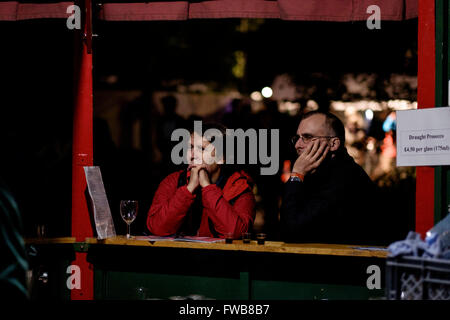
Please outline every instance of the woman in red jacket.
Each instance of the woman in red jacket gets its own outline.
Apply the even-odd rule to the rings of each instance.
[[[171,174],[161,182],[155,194],[147,219],[147,226],[152,235],[165,236],[177,234],[222,238],[227,234],[232,233],[234,238],[240,238],[242,233],[247,232],[251,229],[255,215],[255,200],[252,190],[252,182],[249,176],[243,171],[236,171],[221,161],[211,161],[211,156],[215,157],[215,149],[208,153],[205,149],[213,147],[205,137],[201,137],[195,132],[191,132],[191,146],[188,153],[190,159],[188,168]],[[225,137],[226,129],[220,125],[210,125],[208,128],[219,129]],[[203,151],[195,152],[195,148]]]

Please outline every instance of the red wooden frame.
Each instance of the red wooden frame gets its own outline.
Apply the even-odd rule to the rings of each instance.
[[[76,237],[77,241],[84,241],[86,237],[92,237],[93,235],[89,213],[85,196],[86,182],[83,166],[93,166],[93,85],[91,41],[92,37],[91,22],[91,0],[84,0],[84,6],[81,2],[80,7],[85,9],[85,17],[82,31],[76,35],[75,72],[75,98],[73,128],[72,176],[72,236]],[[71,294],[71,300],[93,300],[93,271],[86,258],[87,253],[77,252],[74,264],[80,267],[81,275],[81,289],[72,289]]]
[[[418,108],[431,108],[435,106],[435,67],[436,63],[435,52],[435,0],[419,0],[418,17]],[[434,168],[430,167],[416,167],[416,231],[424,235],[434,224]]]

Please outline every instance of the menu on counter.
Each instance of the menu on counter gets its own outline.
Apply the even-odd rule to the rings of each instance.
[[[100,168],[97,166],[85,166],[84,168],[88,192],[88,200],[93,218],[98,239],[104,239],[116,236],[115,229],[110,209],[101,175]]]
[[[174,241],[187,242],[208,243],[212,243],[223,242],[226,240],[219,238],[204,237],[190,236],[168,236],[164,237],[160,236],[137,236],[133,238],[136,240],[155,241]]]

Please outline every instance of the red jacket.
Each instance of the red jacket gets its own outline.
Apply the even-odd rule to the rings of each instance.
[[[235,238],[240,238],[243,232],[247,232],[252,225],[255,215],[255,201],[253,193],[250,186],[251,182],[250,178],[243,172],[236,172],[228,178],[223,190],[215,184],[211,184],[201,190],[202,194],[202,213],[200,225],[197,236],[204,236],[209,237],[218,236],[223,238],[226,233],[233,233]],[[155,194],[147,219],[147,227],[152,234],[160,236],[166,236],[175,234],[180,228],[187,213],[195,198],[195,194],[191,194],[185,185],[178,187],[178,181],[182,170],[171,174],[164,179],[160,184]],[[210,231],[210,221],[211,227],[215,229]]]

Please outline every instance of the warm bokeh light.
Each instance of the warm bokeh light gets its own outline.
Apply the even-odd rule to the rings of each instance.
[[[254,101],[262,101],[263,99],[263,97],[261,93],[257,91],[255,91],[251,93],[250,98]]]
[[[374,114],[372,110],[369,109],[365,111],[365,116],[367,120],[371,121],[373,118]]]
[[[336,101],[332,101],[331,105],[331,109],[335,111],[344,111],[352,108],[358,111],[363,111],[369,109],[373,111],[380,111],[389,109],[394,110],[402,110],[417,109],[417,101],[402,100],[398,99],[397,100],[379,101],[381,102],[370,100],[363,100],[351,102]]]
[[[270,98],[272,96],[273,92],[273,90],[269,87],[264,87],[261,91],[263,97],[268,98]]]

